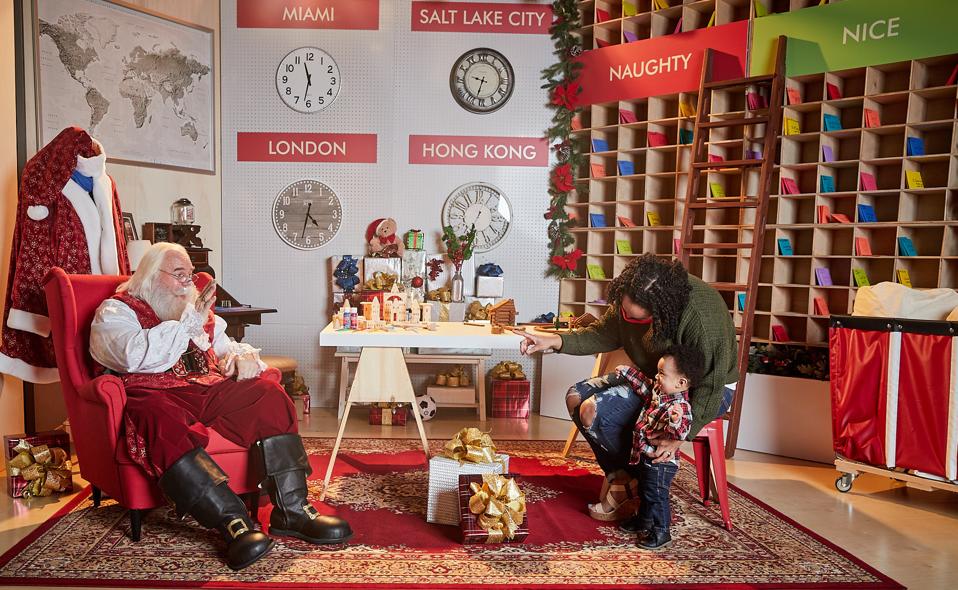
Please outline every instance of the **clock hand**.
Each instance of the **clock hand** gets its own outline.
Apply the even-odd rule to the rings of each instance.
[[[307,79],[307,83],[308,85],[311,84],[311,76],[308,70],[308,66],[304,63],[304,68],[306,73]]]
[[[304,218],[304,223],[302,233],[301,235],[305,236],[306,227],[308,218],[310,217],[310,211],[312,203],[310,202],[308,205],[306,214],[306,218]]]
[[[480,94],[481,92],[482,87],[485,82],[486,81],[484,75],[480,80],[479,78],[480,83],[479,87],[477,91],[477,94]]]
[[[315,219],[309,214],[307,214],[307,220],[309,221],[318,228],[322,228],[321,227]]]

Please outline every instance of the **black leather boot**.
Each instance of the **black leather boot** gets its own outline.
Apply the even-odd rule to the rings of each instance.
[[[262,439],[256,443],[266,477],[263,487],[268,491],[274,507],[271,513],[269,532],[274,535],[295,537],[316,544],[330,544],[343,543],[352,537],[352,531],[347,522],[339,517],[320,515],[308,501],[307,494],[306,477],[311,473],[306,452],[299,434],[285,434]]]
[[[636,543],[638,547],[648,549],[657,549],[668,545],[672,540],[670,533],[669,528],[653,527],[645,531],[638,532]]]
[[[271,550],[274,542],[262,532],[255,530],[244,503],[227,485],[228,477],[201,447],[185,454],[163,473],[159,480],[159,484],[165,495],[174,502],[178,513],[191,515],[202,526],[219,530],[227,544],[226,559],[227,565],[234,570],[240,570],[252,564]]]
[[[632,534],[640,534],[652,528],[653,524],[651,520],[644,519],[637,514],[627,519],[622,521],[618,524],[618,528],[620,531]]]

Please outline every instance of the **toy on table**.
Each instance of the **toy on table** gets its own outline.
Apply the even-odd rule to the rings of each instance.
[[[514,326],[516,322],[516,317],[517,311],[513,299],[504,299],[494,304],[489,311],[489,319],[492,324],[492,332],[495,334],[502,334],[504,326]]]

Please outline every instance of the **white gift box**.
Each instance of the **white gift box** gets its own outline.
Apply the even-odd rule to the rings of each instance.
[[[503,296],[504,288],[504,277],[476,276],[476,297],[489,297],[498,298]]]
[[[496,455],[500,461],[489,463],[460,462],[443,456],[433,456],[429,462],[429,478],[427,512],[427,522],[440,524],[453,525],[459,525],[459,512],[458,483],[460,474],[483,474],[488,473],[503,474],[508,472],[509,456],[504,454]]]
[[[380,272],[393,275],[398,279],[401,279],[402,258],[388,258],[368,257],[363,257],[363,282],[371,280],[376,272]]]

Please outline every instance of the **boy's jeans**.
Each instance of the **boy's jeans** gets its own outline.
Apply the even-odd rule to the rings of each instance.
[[[655,529],[668,529],[671,522],[671,516],[669,492],[671,483],[678,470],[678,464],[671,462],[653,463],[651,458],[643,456],[639,466],[639,495],[641,500],[639,510],[639,523],[644,526],[649,525]]]

